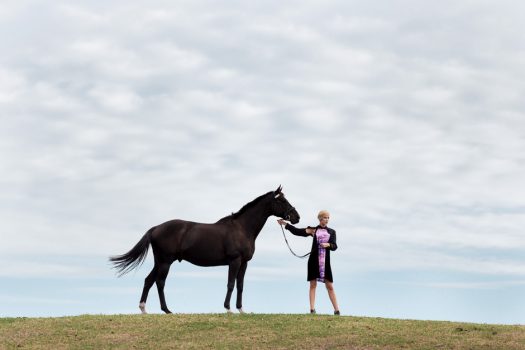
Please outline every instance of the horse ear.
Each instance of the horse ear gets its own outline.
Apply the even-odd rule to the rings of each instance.
[[[275,195],[274,199],[275,198],[276,198],[280,196],[282,192],[282,186],[280,185],[274,193]]]

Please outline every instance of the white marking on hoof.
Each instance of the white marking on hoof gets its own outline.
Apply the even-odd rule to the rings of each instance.
[[[139,308],[140,308],[142,314],[147,314],[145,306],[147,305],[145,304],[147,303],[143,302],[139,304]]]
[[[231,309],[226,309],[226,310],[228,314],[232,314],[233,312],[232,313]]]
[[[238,310],[240,314],[244,314],[245,313],[243,309],[242,308],[238,309]]]

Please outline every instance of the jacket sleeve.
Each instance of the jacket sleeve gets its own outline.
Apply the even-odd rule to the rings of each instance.
[[[298,236],[302,236],[306,237],[310,235],[306,233],[306,229],[305,228],[301,229],[297,228],[290,224],[286,224],[285,228],[293,234]]]
[[[337,250],[338,247],[336,241],[336,232],[335,230],[331,230],[330,234],[330,238],[328,242],[330,245],[329,249],[333,251]]]

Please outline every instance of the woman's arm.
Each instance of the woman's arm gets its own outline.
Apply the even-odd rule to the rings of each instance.
[[[297,228],[290,224],[286,224],[285,229],[289,230],[294,235],[306,237],[310,235],[312,233],[308,233],[306,228],[301,229]]]
[[[331,230],[330,235],[329,241],[327,242],[331,245],[330,246],[328,249],[335,251],[338,247],[336,241],[336,232],[335,230]]]

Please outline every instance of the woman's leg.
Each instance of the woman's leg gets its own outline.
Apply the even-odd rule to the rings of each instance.
[[[315,302],[316,290],[317,282],[315,279],[309,281],[310,283],[309,294],[310,310],[315,310]]]
[[[333,305],[334,309],[334,311],[339,311],[339,307],[338,305],[336,296],[335,291],[333,285],[333,283],[327,280],[325,282],[328,293],[330,300]]]

